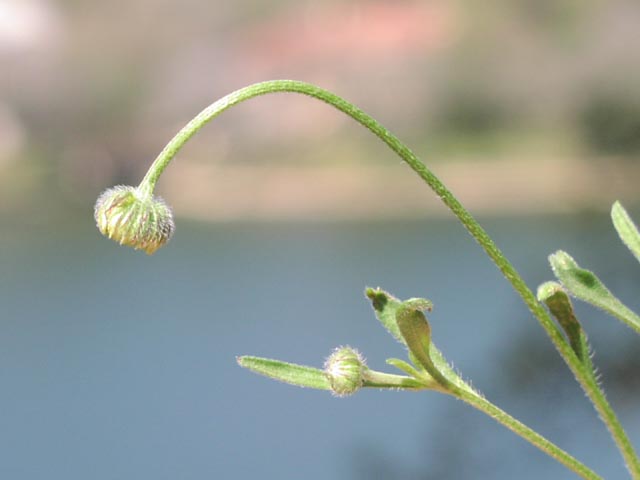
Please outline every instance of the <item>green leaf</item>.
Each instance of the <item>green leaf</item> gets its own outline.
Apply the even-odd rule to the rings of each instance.
[[[396,323],[396,311],[402,303],[396,298],[379,288],[367,288],[364,293],[370,300],[376,316],[380,322],[389,332],[397,340],[403,343],[405,342],[400,332]]]
[[[424,314],[420,309],[420,303],[414,305],[415,302],[408,301],[402,303],[396,314],[396,320],[399,330],[403,337],[405,342],[413,356],[425,370],[429,371],[433,365],[430,358],[431,336],[431,330],[428,322]]]
[[[448,363],[442,354],[431,341],[428,350],[433,367],[428,371],[423,364],[427,359],[418,359],[407,343],[398,326],[397,315],[403,309],[417,311],[417,321],[427,322],[422,310],[432,310],[432,302],[424,299],[413,298],[403,302],[379,288],[367,288],[366,296],[371,299],[376,316],[393,336],[409,348],[408,356],[420,372],[420,377],[432,377],[438,384],[442,385],[441,390],[446,391],[445,385],[449,383],[473,393],[472,388],[464,382]],[[410,375],[409,371],[405,370],[398,364],[392,364]]]
[[[289,363],[276,360],[250,356],[241,356],[236,359],[239,365],[261,375],[293,385],[301,387],[305,387],[323,390],[332,390],[324,371],[316,368]]]
[[[590,366],[590,359],[588,346],[586,336],[579,321],[575,315],[573,307],[569,297],[562,287],[559,283],[550,281],[544,283],[538,287],[537,296],[539,301],[545,303],[564,331],[572,348],[580,360],[584,363]]]
[[[618,233],[621,239],[637,259],[640,261],[640,232],[620,202],[616,201],[612,206],[611,215],[614,226]]]
[[[432,389],[437,386],[433,380],[429,381],[423,378],[419,378],[409,377],[368,370],[365,374],[363,386],[371,388],[393,389],[416,390]]]
[[[554,273],[557,278],[572,295],[603,310],[622,321],[635,330],[640,333],[640,317],[619,301],[591,271],[580,268],[573,258],[564,251],[558,251],[550,256],[549,260]]]
[[[386,359],[386,363],[394,367],[415,378],[420,378],[424,375],[416,370],[413,366],[406,362],[400,359],[394,358]]]
[[[390,294],[379,288],[367,288],[365,291],[366,296],[370,299],[377,318],[381,323],[391,334],[395,339],[407,345],[400,331],[396,322],[396,314],[403,302],[394,297]],[[427,310],[431,310],[433,306],[431,302],[425,299],[412,299],[411,301],[419,303],[421,309]]]

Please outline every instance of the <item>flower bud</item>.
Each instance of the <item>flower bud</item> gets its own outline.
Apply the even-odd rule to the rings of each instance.
[[[117,186],[107,190],[100,195],[95,204],[94,215],[98,229],[105,236],[124,245],[143,250],[150,255],[170,240],[175,228],[172,213],[170,209],[160,198],[147,194],[142,193],[139,189],[128,186]]]
[[[325,363],[324,369],[332,390],[335,395],[340,396],[347,396],[353,394],[363,386],[364,374],[367,368],[364,359],[358,351],[350,347],[339,347],[331,354]]]

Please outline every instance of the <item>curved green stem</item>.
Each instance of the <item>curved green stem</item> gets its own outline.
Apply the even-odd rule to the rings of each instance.
[[[518,273],[484,230],[436,176],[417,158],[415,154],[396,137],[374,119],[350,103],[332,93],[310,84],[289,80],[275,80],[255,84],[238,90],[218,100],[205,109],[186,125],[167,145],[155,160],[138,188],[144,193],[151,194],[160,175],[187,140],[209,121],[232,106],[254,97],[270,93],[283,92],[299,93],[316,98],[343,112],[370,130],[405,161],[441,199],[452,211],[481,246],[511,284],[540,323],[584,390],[608,428],[623,456],[629,470],[635,480],[640,480],[640,462],[629,439],[599,386],[575,354],[557,326]]]

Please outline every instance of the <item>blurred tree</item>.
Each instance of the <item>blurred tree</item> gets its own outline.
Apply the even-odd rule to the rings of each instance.
[[[621,93],[597,93],[589,98],[579,115],[579,123],[586,143],[596,154],[610,154],[631,155],[640,153],[640,99]]]

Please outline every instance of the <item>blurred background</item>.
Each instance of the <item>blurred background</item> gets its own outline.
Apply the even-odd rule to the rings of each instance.
[[[373,368],[384,370],[384,360],[404,353],[377,323],[362,293],[365,286],[381,286],[400,297],[425,296],[434,301],[433,338],[453,364],[489,398],[609,478],[625,478],[624,466],[605,430],[542,331],[487,258],[421,181],[371,134],[321,102],[282,93],[252,100],[222,114],[190,141],[163,175],[158,191],[174,208],[178,226],[172,243],[151,258],[101,239],[92,219],[93,202],[100,192],[113,184],[137,184],[156,155],[179,128],[213,100],[250,83],[277,78],[297,78],[331,90],[366,110],[407,143],[478,217],[533,288],[552,277],[545,257],[561,247],[598,275],[626,303],[637,310],[640,269],[613,232],[607,211],[617,198],[640,219],[640,5],[636,0],[396,1],[184,1],[0,0],[0,476],[13,479],[335,478],[368,479],[575,478],[565,469],[481,414],[438,394],[366,391],[346,400],[269,382],[237,368],[234,355],[252,354],[317,365],[339,344],[360,348]],[[640,445],[640,351],[638,338],[614,320],[578,304],[611,401],[636,445]]]

